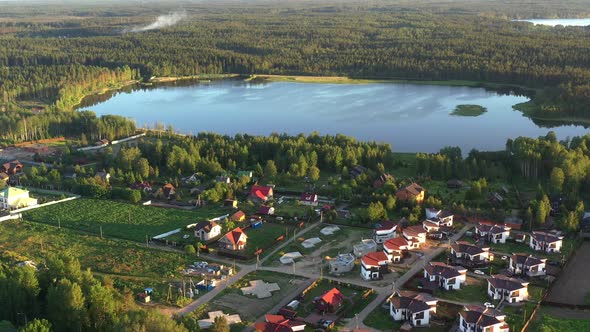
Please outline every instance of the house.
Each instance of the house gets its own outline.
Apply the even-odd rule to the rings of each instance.
[[[395,195],[399,201],[409,202],[414,201],[419,204],[421,204],[425,197],[425,189],[416,183],[412,183],[398,190]]]
[[[425,211],[425,215],[427,220],[430,220],[437,223],[437,224],[446,226],[450,227],[453,225],[454,215],[450,212],[439,209],[431,208],[426,208]]]
[[[267,314],[265,317],[265,321],[263,322],[256,323],[254,327],[256,332],[291,332],[304,331],[306,324],[304,321],[296,319],[291,319],[287,318],[282,315],[274,315]]]
[[[253,171],[250,171],[242,170],[237,172],[237,178],[240,179],[244,177],[248,177],[250,180],[253,176]]]
[[[391,239],[387,240],[383,245],[383,251],[387,256],[390,262],[396,263],[400,262],[404,254],[409,250],[410,244],[404,237],[398,237]]]
[[[424,268],[424,278],[431,282],[436,282],[438,286],[446,290],[456,290],[460,289],[461,284],[466,282],[466,277],[467,269],[461,267],[451,266],[441,262],[429,262]]]
[[[246,214],[242,211],[237,211],[237,212],[230,216],[230,220],[240,222],[244,221],[246,218]]]
[[[542,276],[546,275],[546,263],[547,259],[543,258],[538,258],[534,256],[529,254],[520,253],[516,253],[511,256],[510,257],[508,269],[509,272],[515,275],[525,275],[529,277],[533,277]]]
[[[99,178],[102,182],[107,183],[109,183],[111,176],[108,172],[96,172],[94,177],[97,178]]]
[[[383,243],[388,240],[397,237],[397,223],[391,221],[385,220],[387,221],[382,221],[375,226],[377,227],[373,232],[373,238],[375,242],[379,244]]]
[[[376,242],[372,239],[363,239],[360,243],[353,246],[353,252],[356,257],[361,257],[368,253],[372,252],[376,252],[377,246]]]
[[[234,199],[225,199],[223,205],[225,207],[230,207],[236,209],[238,208],[238,201]]]
[[[544,251],[548,253],[559,253],[561,249],[562,245],[563,236],[559,236],[555,235],[545,232],[533,232],[530,236],[530,240],[529,245],[533,250],[538,251]]]
[[[451,179],[447,181],[447,188],[452,189],[461,189],[463,186],[463,182],[457,179]]]
[[[505,315],[499,311],[491,308],[475,305],[466,305],[459,313],[459,321],[458,332],[477,332],[481,331],[490,332],[509,332],[509,327],[505,321]]]
[[[411,226],[407,227],[402,230],[402,234],[409,244],[410,248],[419,248],[421,244],[426,242],[427,233],[422,226],[418,225],[414,225],[416,226]]]
[[[463,241],[455,241],[451,246],[451,257],[454,262],[460,265],[468,267],[479,267],[487,265],[493,259],[493,255],[488,247],[482,247]]]
[[[429,326],[431,315],[436,313],[436,305],[438,300],[425,293],[414,295],[404,295],[404,293],[396,292],[389,297],[387,301],[390,305],[390,316],[396,321],[407,321],[414,327]]]
[[[172,184],[168,183],[161,188],[161,196],[162,194],[164,198],[170,199],[174,198],[176,191],[175,187]]]
[[[301,194],[299,201],[301,205],[313,206],[317,206],[319,204],[318,199],[318,195],[316,194],[306,192]]]
[[[440,210],[436,211],[436,213],[433,213],[433,209],[426,209],[427,213],[426,212],[427,219],[422,223],[423,229],[427,232],[429,237],[441,239],[445,234],[447,237],[454,231],[452,227],[453,223],[453,214],[447,213]]]
[[[246,244],[247,240],[247,236],[240,227],[236,227],[236,228],[229,232],[224,235],[224,236],[220,238],[219,243],[219,247],[225,249],[234,251],[243,250]]]
[[[337,288],[333,288],[314,301],[315,306],[317,311],[321,313],[328,313],[326,312],[332,313],[336,312],[341,308],[344,303],[345,297]]]
[[[231,182],[231,181],[230,177],[226,176],[217,176],[215,180],[217,182],[221,183],[230,184]]]
[[[273,197],[273,188],[269,186],[261,186],[257,184],[256,184],[251,187],[251,189],[249,195],[249,199],[265,202]]]
[[[347,254],[339,254],[336,258],[330,259],[329,264],[331,274],[338,274],[348,272],[354,268],[355,256],[349,253]]]
[[[146,181],[142,182],[136,183],[130,185],[131,190],[132,189],[141,190],[144,192],[150,192],[152,191],[152,187],[150,183]]]
[[[13,160],[6,163],[2,164],[0,168],[0,172],[6,173],[9,176],[17,174],[22,172],[24,167],[22,163],[17,160]]]
[[[481,223],[475,227],[475,234],[477,237],[496,244],[499,243],[506,243],[506,241],[510,235],[511,228],[503,225],[498,225],[494,224],[492,225]]]
[[[0,182],[1,182],[7,183],[9,179],[9,175],[4,172],[0,172]]]
[[[528,283],[518,279],[512,278],[502,275],[494,275],[487,279],[488,283],[488,296],[493,300],[504,300],[510,303],[516,303],[524,301],[528,299]]]
[[[491,203],[497,205],[499,205],[503,203],[504,199],[499,193],[495,192],[494,192],[489,195],[488,200]]]
[[[257,213],[261,215],[274,215],[275,211],[274,207],[262,205],[263,206],[260,206]]]
[[[221,235],[222,227],[214,221],[203,221],[198,223],[195,227],[194,232],[195,237],[200,239],[202,241],[209,241]]]
[[[109,144],[111,142],[107,139],[102,139],[100,140],[95,142],[94,145],[97,146],[105,146]]]
[[[390,182],[394,182],[395,180],[393,176],[391,174],[387,173],[383,173],[377,178],[373,181],[373,186],[374,188],[378,188],[382,187],[385,183]]]
[[[29,197],[29,192],[26,190],[14,187],[6,187],[0,191],[0,208],[8,210],[11,209],[17,209],[36,205],[38,204],[37,199]]]
[[[186,184],[199,182],[199,175],[197,173],[193,173],[191,176],[184,178],[183,177],[183,182]]]
[[[524,243],[526,240],[526,234],[524,233],[517,233],[519,234],[514,234],[513,237],[514,241],[518,243]]]
[[[366,168],[360,165],[356,165],[349,171],[349,175],[353,178],[356,178],[361,175],[366,171]]]
[[[361,277],[365,280],[378,280],[382,279],[384,274],[389,272],[388,265],[389,259],[384,252],[380,251],[381,252],[372,252],[365,255],[361,258]]]

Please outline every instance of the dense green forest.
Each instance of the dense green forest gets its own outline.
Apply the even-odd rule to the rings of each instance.
[[[533,107],[527,113],[545,118],[558,117],[586,117],[590,112],[590,32],[587,27],[544,27],[522,22],[512,22],[510,18],[546,16],[579,16],[588,11],[589,1],[568,1],[567,6],[550,1],[526,1],[531,6],[523,8],[521,2],[510,1],[495,5],[483,1],[467,2],[422,2],[414,5],[407,1],[356,3],[277,4],[253,1],[245,4],[211,5],[169,2],[132,7],[127,4],[92,5],[69,5],[2,6],[0,17],[0,110],[28,110],[33,105],[48,105],[51,110],[70,110],[88,93],[114,88],[135,80],[148,80],[153,76],[178,76],[225,73],[255,74],[333,75],[372,78],[396,78],[420,80],[460,80],[524,86],[536,90]],[[158,16],[179,8],[183,9],[177,25],[134,34],[130,29],[149,24]],[[19,113],[18,118],[28,117],[23,113]]]

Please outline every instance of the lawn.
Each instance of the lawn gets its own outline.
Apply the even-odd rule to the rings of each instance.
[[[567,319],[557,318],[542,312],[542,308],[537,314],[535,320],[531,324],[527,330],[532,331],[554,332],[569,331],[590,331],[590,320],[586,319]]]
[[[460,290],[452,290],[448,291],[441,289],[437,290],[434,295],[438,298],[467,303],[482,303],[488,301],[487,290],[487,283],[486,281],[470,277],[467,277],[467,283],[462,285],[461,286]]]
[[[529,299],[533,301],[541,301],[541,300],[546,292],[546,288],[541,287],[532,285],[529,284],[528,287]]]
[[[367,326],[380,331],[398,331],[402,324],[402,322],[397,322],[392,319],[390,315],[389,309],[379,307],[373,311],[367,316],[363,322]]]
[[[147,236],[151,237],[177,228],[181,228],[189,224],[221,215],[228,211],[217,207],[199,209],[191,211],[136,205],[106,200],[86,199],[75,200],[40,208],[22,213],[25,220],[49,224],[73,229],[95,234],[99,234],[102,226],[103,237],[114,237],[141,242],[145,242]]]
[[[244,231],[248,237],[248,239],[245,250],[245,256],[253,256],[258,249],[264,249],[268,251],[272,250],[273,244],[276,244],[275,239],[282,235],[292,235],[294,227],[285,226],[269,223],[264,223],[262,227],[255,229],[248,228]],[[284,240],[278,243],[282,243]]]
[[[354,317],[355,314],[360,312],[365,308],[367,304],[371,302],[375,295],[374,293],[363,299],[363,293],[369,289],[361,288],[352,288],[350,285],[342,283],[334,282],[328,279],[322,279],[317,282],[315,287],[309,290],[304,296],[304,298],[297,311],[300,317],[306,317],[315,310],[315,305],[313,302],[314,298],[321,296],[333,288],[337,288],[349,301],[340,309],[339,313],[344,313],[346,310],[345,317],[349,318]],[[348,307],[354,303],[354,307],[352,308]]]
[[[525,302],[524,306],[514,306],[516,307],[505,305],[503,311],[506,315],[506,322],[510,327],[510,331],[521,331],[525,323],[531,315],[536,305],[535,303]],[[562,330],[560,331],[570,331],[568,330]],[[535,330],[529,330],[532,331],[537,331]]]

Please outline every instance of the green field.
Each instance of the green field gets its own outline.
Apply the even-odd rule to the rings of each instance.
[[[472,278],[468,278],[468,284],[463,284],[459,290],[452,290],[448,291],[439,289],[435,292],[435,296],[444,299],[461,302],[468,303],[481,303],[485,302],[489,299],[487,295],[487,283],[483,280]]]
[[[104,237],[113,237],[142,242],[146,242],[146,236],[150,237],[206,219],[218,216],[228,212],[221,208],[206,208],[188,211],[184,210],[136,205],[105,200],[89,199],[79,199],[41,208],[22,213],[25,220],[49,224],[69,228],[99,235],[101,226]]]
[[[282,235],[289,234],[293,234],[293,227],[285,226],[269,223],[264,223],[262,227],[257,229],[246,229],[245,232],[248,237],[248,239],[245,250],[245,254],[248,256],[252,256],[257,249],[267,248],[266,252],[273,249],[268,247],[273,244],[275,239]],[[278,242],[283,244],[284,241]]]
[[[373,311],[367,316],[363,322],[367,326],[375,329],[381,331],[398,331],[402,324],[401,322],[397,322],[393,320],[388,309],[379,307]]]
[[[533,322],[529,326],[528,331],[554,332],[569,331],[590,331],[590,319],[567,319],[555,317],[550,314],[545,313],[543,307],[537,313]]]
[[[460,116],[464,116],[475,117],[483,114],[488,111],[487,110],[486,108],[479,105],[464,104],[462,105],[458,105],[451,114],[451,115]]]

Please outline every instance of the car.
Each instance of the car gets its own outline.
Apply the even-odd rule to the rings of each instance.
[[[479,270],[475,270],[474,273],[480,275],[485,275],[485,273],[483,271]]]
[[[325,329],[329,329],[329,328],[333,327],[334,323],[334,321],[332,320],[326,320],[322,319],[321,321],[320,319],[320,326]]]
[[[283,217],[276,217],[276,220],[279,221],[283,221]]]
[[[495,305],[491,304],[493,303],[487,302],[483,304],[485,305],[484,306],[487,308],[495,308]]]
[[[501,258],[502,260],[506,260],[509,258],[506,256],[502,256]]]

